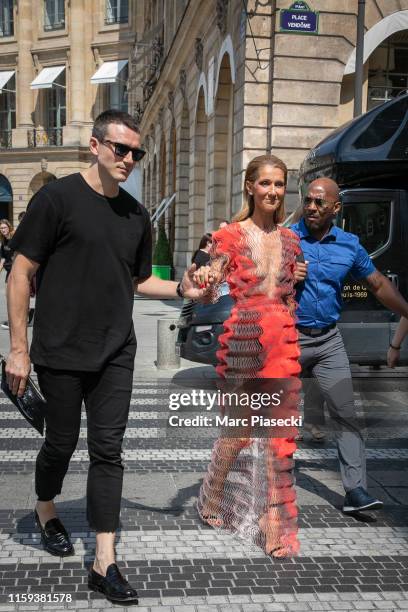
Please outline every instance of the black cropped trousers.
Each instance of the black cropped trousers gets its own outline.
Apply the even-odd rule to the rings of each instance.
[[[59,370],[36,366],[39,386],[47,402],[45,418],[46,424],[46,436],[37,458],[36,464],[35,483],[36,493],[40,501],[49,501],[61,492],[63,481],[67,471],[71,457],[76,448],[80,432],[81,418],[81,406],[84,401],[87,417],[87,435],[88,451],[90,460],[87,483],[87,518],[91,528],[98,532],[112,532],[118,529],[123,479],[123,466],[121,458],[122,444],[128,417],[132,386],[132,370],[116,365],[108,364],[101,372],[92,372]]]

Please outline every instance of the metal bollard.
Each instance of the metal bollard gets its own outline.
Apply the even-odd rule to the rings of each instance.
[[[176,353],[176,342],[178,330],[177,325],[179,319],[168,319],[159,319],[157,323],[157,358],[156,365],[158,369],[176,369],[180,367],[180,357]]]

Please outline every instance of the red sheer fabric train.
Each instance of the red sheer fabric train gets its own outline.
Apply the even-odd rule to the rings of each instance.
[[[297,336],[294,315],[296,304],[294,298],[293,278],[296,256],[300,251],[297,237],[289,229],[279,228],[267,233],[254,225],[233,223],[213,234],[211,265],[230,286],[230,293],[235,303],[220,339],[217,370],[221,388],[238,391],[238,395],[248,391],[282,392],[280,405],[272,411],[274,417],[298,416],[299,393],[300,389]],[[213,449],[211,461],[200,491],[197,507],[202,520],[215,527],[221,527],[245,536],[276,557],[296,554],[299,549],[297,537],[297,510],[293,474],[296,427],[274,429],[279,437],[257,437],[252,429],[241,430],[236,437],[232,437],[230,428],[222,432]],[[215,287],[211,300],[218,299]],[[241,405],[235,412],[243,417]],[[234,416],[234,408],[229,407],[229,415]],[[220,406],[221,412],[225,414],[225,406]],[[247,416],[254,412],[248,407]]]

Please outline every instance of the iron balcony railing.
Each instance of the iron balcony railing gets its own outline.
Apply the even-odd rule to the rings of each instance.
[[[404,86],[396,87],[383,85],[369,85],[368,90],[368,100],[370,105],[375,106],[381,104],[398,96],[407,93],[408,89],[408,83],[406,88],[402,87]]]
[[[63,131],[61,126],[56,128],[35,128],[28,131],[28,146],[31,147],[58,146],[62,146],[63,142]]]
[[[0,130],[0,147],[3,148],[11,148],[12,146],[12,131],[10,130]]]

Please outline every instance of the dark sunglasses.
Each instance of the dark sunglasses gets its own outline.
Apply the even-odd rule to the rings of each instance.
[[[107,143],[112,144],[115,155],[122,158],[126,157],[131,150],[132,153],[132,158],[134,162],[138,162],[143,158],[146,153],[143,149],[137,148],[132,148],[122,143],[114,142],[107,139],[101,142],[102,145]]]
[[[305,196],[303,200],[303,207],[309,207],[313,202],[315,203],[317,208],[322,210],[327,208],[331,205],[333,205],[337,203],[333,201],[328,201],[318,197],[316,198],[308,196]]]

